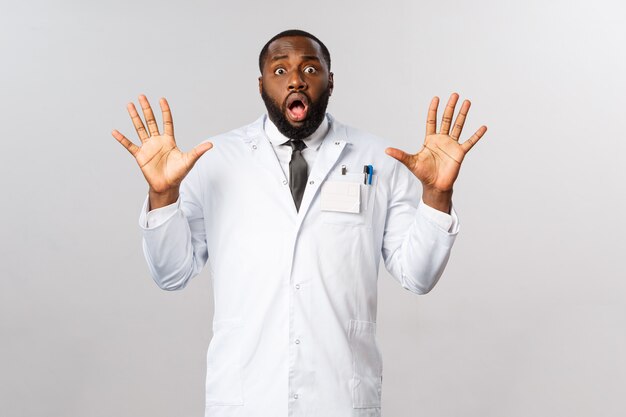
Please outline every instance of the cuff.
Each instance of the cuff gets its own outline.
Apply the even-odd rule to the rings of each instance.
[[[424,203],[421,198],[418,207],[418,212],[445,232],[450,233],[457,233],[458,231],[459,224],[457,215],[453,205],[451,207],[450,214],[441,211],[431,207]]]
[[[139,222],[140,228],[149,229],[155,228],[161,225],[171,218],[178,209],[180,205],[180,196],[174,203],[154,210],[148,211],[149,201],[149,197],[146,197],[140,215]]]

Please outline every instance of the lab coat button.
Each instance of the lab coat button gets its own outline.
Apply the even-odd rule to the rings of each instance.
[[[296,399],[298,399],[298,394],[294,394],[293,398]]]
[[[314,183],[314,181],[312,180],[308,183],[311,185],[315,184]]]
[[[285,185],[289,182],[287,180],[283,180],[283,184]]]
[[[252,148],[256,150],[257,149],[257,145],[253,145]]]
[[[336,140],[335,145],[339,145],[340,143],[341,142],[337,141]]]
[[[296,289],[300,289],[300,284],[296,284],[295,287]]]
[[[300,340],[298,339],[296,339],[295,342],[296,344],[300,344]]]

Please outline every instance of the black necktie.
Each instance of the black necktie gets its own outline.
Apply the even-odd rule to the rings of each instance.
[[[298,139],[294,140],[290,140],[282,145],[289,144],[292,148],[292,154],[289,166],[290,183],[289,183],[291,192],[298,212],[300,206],[303,194],[305,189],[308,176],[307,169],[307,164],[301,152],[306,146],[302,140]]]

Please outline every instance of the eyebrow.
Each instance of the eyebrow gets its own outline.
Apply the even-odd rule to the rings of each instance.
[[[304,55],[300,57],[303,58],[307,60],[315,60],[319,62],[321,62],[319,58],[320,57],[308,55]]]
[[[312,55],[304,55],[300,57],[307,60],[314,60],[320,62],[321,62],[319,58],[319,57]],[[271,60],[272,62],[288,58],[288,55],[281,55],[279,56],[275,56],[271,58]]]

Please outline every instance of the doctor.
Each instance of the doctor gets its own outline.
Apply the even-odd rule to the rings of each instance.
[[[268,113],[248,125],[210,139],[185,154],[176,147],[171,111],[165,99],[159,100],[164,124],[161,133],[146,96],[139,96],[145,124],[132,103],[127,107],[142,144],[137,146],[115,129],[113,136],[134,156],[150,188],[140,216],[144,251],[151,274],[158,285],[165,290],[180,290],[209,263],[214,291],[213,336],[207,351],[206,417],[265,417],[312,416],[318,417],[381,416],[382,358],[376,342],[377,278],[381,255],[388,272],[406,289],[417,294],[429,293],[443,272],[459,227],[451,200],[453,186],[465,155],[487,130],[484,125],[466,141],[458,142],[471,103],[464,101],[453,124],[457,93],[450,97],[437,130],[438,97],[433,99],[428,111],[425,141],[420,151],[412,155],[388,146],[389,142],[341,123],[325,111],[334,85],[329,52],[321,41],[309,33],[294,30],[281,33],[268,41],[260,55],[259,89]]]

